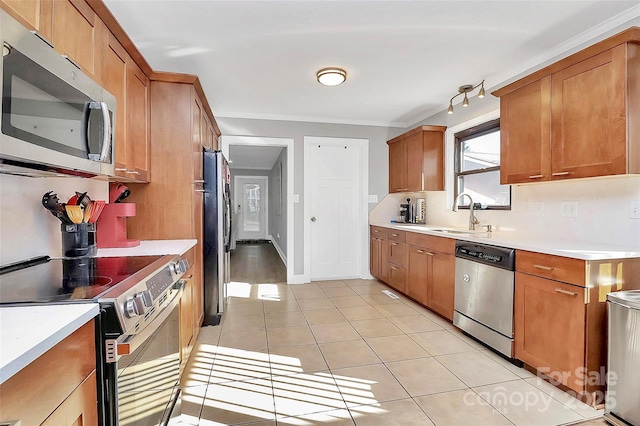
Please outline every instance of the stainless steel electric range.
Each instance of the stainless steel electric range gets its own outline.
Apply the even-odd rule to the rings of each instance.
[[[96,258],[92,257],[53,259],[45,256],[0,267],[0,307],[44,304],[99,303],[101,313],[96,319],[96,341],[99,415],[102,426],[121,426],[128,425],[145,426],[166,425],[172,416],[178,414],[174,408],[179,398],[180,347],[179,342],[179,302],[184,284],[181,278],[189,267],[188,261],[176,255]]]

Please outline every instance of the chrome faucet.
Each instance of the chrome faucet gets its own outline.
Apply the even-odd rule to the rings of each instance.
[[[475,230],[475,225],[480,223],[474,214],[474,203],[472,197],[468,194],[463,192],[458,195],[454,201],[453,211],[458,211],[458,201],[460,197],[465,196],[469,197],[469,208],[470,212],[469,219],[469,230]]]

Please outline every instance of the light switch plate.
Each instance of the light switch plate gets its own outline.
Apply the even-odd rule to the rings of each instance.
[[[293,194],[293,202],[295,203],[299,203],[299,194]]]
[[[632,201],[630,201],[629,206],[629,218],[632,219],[640,219],[640,201],[636,200]]]
[[[378,201],[378,195],[376,194],[369,194],[368,197],[368,202],[371,203],[377,203]]]

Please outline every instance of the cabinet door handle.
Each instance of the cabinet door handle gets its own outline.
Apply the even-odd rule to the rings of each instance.
[[[555,292],[572,296],[577,296],[578,294],[577,292],[573,292],[565,290],[560,288],[556,288],[555,291]]]
[[[127,169],[125,168],[115,168],[115,171],[122,172],[127,172]]]
[[[129,174],[140,175],[140,172],[138,171],[133,171],[127,170],[126,173]]]
[[[381,231],[377,230],[374,230],[374,233],[378,233]]]
[[[195,192],[203,193],[207,191],[203,189],[196,189]]]
[[[82,70],[81,69],[80,65],[79,65],[67,55],[65,54],[64,54],[60,56],[62,56],[62,57],[68,61],[74,66],[80,70]]]
[[[544,177],[544,175],[540,174],[538,175],[533,175],[529,176],[529,179],[538,179]]]
[[[395,233],[390,234],[394,237],[397,237],[399,235]]]
[[[398,243],[391,243],[392,246],[398,246]]]
[[[564,176],[569,175],[572,173],[570,172],[566,171],[564,172],[560,172],[552,173],[552,176]]]
[[[555,268],[546,266],[536,264],[532,265],[536,268],[548,271],[551,271]]]
[[[392,270],[396,270],[399,268],[392,266],[391,268]]]
[[[425,252],[422,250],[416,250],[416,252],[420,254],[424,254]]]
[[[204,184],[205,182],[205,180],[196,180],[192,183],[195,184]],[[374,231],[377,232],[379,231]]]
[[[430,252],[425,252],[425,254],[427,254],[429,256],[434,256],[434,254]]]

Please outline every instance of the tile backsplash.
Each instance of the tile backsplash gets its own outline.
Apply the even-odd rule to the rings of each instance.
[[[76,178],[34,178],[5,175],[0,175],[0,198],[1,202],[0,211],[0,265],[43,255],[55,257],[61,255],[61,242],[60,221],[53,216],[42,206],[41,201],[43,194],[51,190],[57,193],[61,202],[66,202],[76,191],[85,192],[93,199],[108,200],[108,183],[92,179]]]

